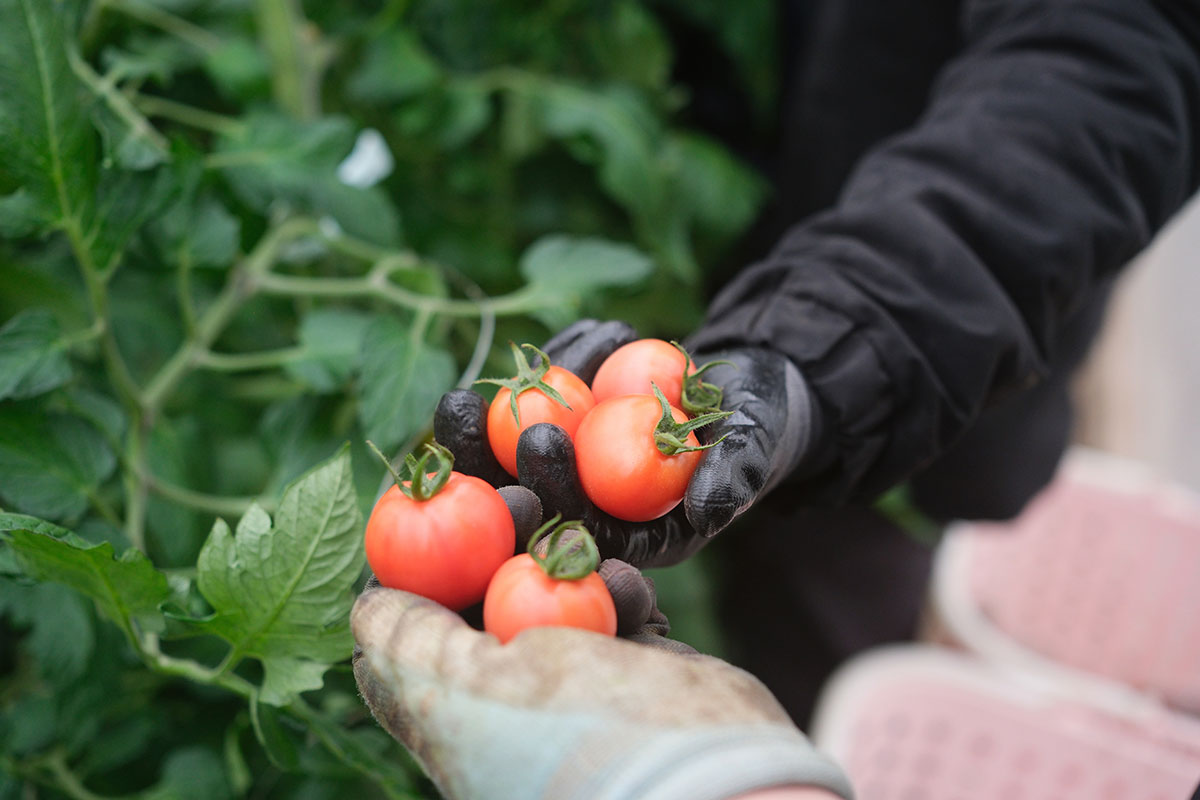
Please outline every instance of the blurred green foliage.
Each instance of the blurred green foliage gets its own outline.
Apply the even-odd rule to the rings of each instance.
[[[362,577],[358,527],[381,485],[382,471],[362,442],[402,454],[427,435],[436,398],[453,386],[509,371],[507,340],[539,342],[581,314],[626,319],[648,335],[680,336],[697,323],[704,308],[700,280],[754,218],[765,184],[715,141],[681,124],[689,96],[674,80],[669,19],[711,39],[764,114],[773,93],[771,3],[593,0],[470,2],[464,0],[0,0],[0,462],[0,770],[0,797],[424,797],[432,791],[408,757],[373,724],[354,691],[345,614]],[[720,646],[712,622],[694,611],[708,597],[700,566],[657,575],[680,632],[705,649]],[[347,555],[336,570],[285,562],[286,582],[246,550],[269,539]],[[298,504],[302,496],[337,509],[317,526]],[[329,609],[324,619],[308,619],[295,610],[317,599]],[[275,618],[255,616],[263,601],[280,611]]]

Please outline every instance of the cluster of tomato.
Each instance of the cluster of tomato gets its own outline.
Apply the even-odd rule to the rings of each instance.
[[[580,523],[551,521],[531,537],[527,552],[514,556],[516,537],[513,521],[501,495],[486,481],[454,471],[452,454],[433,442],[421,457],[409,456],[410,481],[400,480],[379,499],[367,523],[365,545],[368,562],[382,585],[417,593],[458,611],[483,601],[483,627],[504,642],[528,627],[555,625],[583,628],[613,635],[617,624],[612,598],[596,570],[600,559],[594,541]],[[601,365],[590,387],[576,375],[554,364],[533,345],[522,346],[539,357],[537,367],[531,366],[521,347],[513,346],[518,376],[489,382],[501,385],[487,414],[487,439],[499,463],[516,478],[516,443],[523,429],[543,421],[560,426],[573,441],[580,484],[590,500],[601,510],[626,521],[647,521],[666,514],[681,501],[704,448],[693,431],[719,417],[720,390],[705,382],[681,346],[656,339],[642,339],[619,348]]]

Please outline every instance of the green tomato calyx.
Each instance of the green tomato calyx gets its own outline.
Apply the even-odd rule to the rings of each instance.
[[[715,411],[699,415],[682,423],[676,422],[668,401],[657,384],[652,383],[652,387],[662,409],[662,414],[654,431],[654,441],[657,448],[663,455],[669,456],[681,453],[708,449],[724,439],[724,436],[713,442],[700,445],[692,445],[687,442],[688,434],[710,423],[728,416],[733,412]]]
[[[551,365],[549,357],[534,345],[527,343],[519,345],[509,342],[517,369],[517,375],[511,378],[501,379],[478,379],[474,383],[488,383],[510,389],[510,406],[515,421],[520,427],[520,419],[517,401],[519,394],[535,388],[570,411],[571,407],[556,389],[543,380]],[[523,349],[537,356],[539,360],[537,367],[531,366],[529,359]]]
[[[730,361],[718,360],[707,363],[693,371],[689,371],[694,363],[686,349],[673,339],[670,343],[685,357],[685,362],[681,394],[681,409],[690,416],[694,416],[719,410],[723,397],[723,389],[719,386],[704,381],[702,376],[704,372],[717,365],[733,365]]]
[[[580,520],[560,522],[561,515],[557,514],[533,532],[526,550],[549,578],[556,580],[581,580],[596,571],[600,562],[600,553],[593,537]]]
[[[454,457],[450,450],[436,442],[424,443],[420,457],[410,453],[405,456],[405,469],[412,478],[405,480],[388,459],[373,442],[367,440],[367,445],[383,462],[392,476],[396,485],[405,496],[415,501],[421,502],[426,501],[438,494],[448,481],[454,464]],[[433,469],[428,468],[430,458],[434,459]]]

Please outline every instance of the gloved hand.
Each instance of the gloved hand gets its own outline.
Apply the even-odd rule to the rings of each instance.
[[[559,800],[719,800],[763,787],[804,785],[829,789],[828,800],[852,797],[841,770],[812,749],[765,687],[749,674],[708,656],[676,654],[617,638],[569,628],[534,628],[501,645],[494,637],[471,629],[457,614],[429,600],[398,590],[373,588],[360,595],[350,617],[355,640],[354,673],[361,694],[379,723],[410,750],[448,800],[507,798]]]
[[[573,443],[559,427],[544,424],[531,426],[519,439],[517,458],[520,483],[538,494],[547,513],[561,513],[565,519],[581,519],[593,534],[603,556],[619,557],[639,566],[663,566],[678,562],[692,554],[803,462],[817,457],[820,428],[819,410],[797,369],[783,355],[763,348],[744,348],[692,355],[698,365],[724,360],[704,373],[707,381],[724,389],[723,409],[734,413],[697,431],[703,442],[720,441],[705,452],[681,505],[660,519],[637,523],[618,520],[595,507],[584,495],[576,474]],[[462,390],[444,395],[435,414],[435,437],[455,454],[457,467],[502,486],[512,480],[495,461],[486,438],[486,400],[473,392]],[[583,320],[565,328],[542,348],[552,363],[571,371],[590,384],[601,362],[620,346],[639,337],[627,323]]]

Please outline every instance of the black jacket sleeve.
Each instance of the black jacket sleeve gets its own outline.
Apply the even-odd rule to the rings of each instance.
[[[939,73],[926,111],[912,128],[881,143],[858,163],[835,207],[792,228],[767,259],[744,271],[719,293],[691,345],[699,351],[746,343],[780,349],[795,362],[815,393],[824,414],[832,466],[797,489],[805,501],[834,502],[871,497],[903,479],[949,447],[995,399],[1045,379],[1063,325],[1142,249],[1196,188],[1200,103],[1200,4],[1192,0],[974,0],[963,5],[963,50]]]

